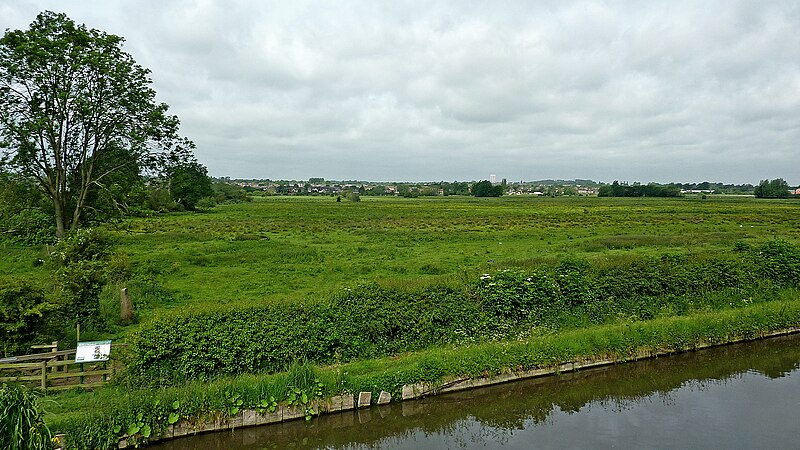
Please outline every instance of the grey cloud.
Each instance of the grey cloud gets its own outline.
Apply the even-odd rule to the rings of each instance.
[[[159,97],[181,118],[183,132],[198,143],[197,154],[215,176],[301,178],[312,176],[392,180],[479,179],[494,173],[509,179],[580,177],[604,180],[753,182],[781,176],[796,185],[800,178],[787,170],[798,165],[800,87],[800,9],[792,2],[602,2],[598,1],[544,2],[228,2],[62,2],[41,0],[0,6],[0,26],[25,28],[40,9],[62,10],[81,23],[127,37],[126,49],[151,70]]]

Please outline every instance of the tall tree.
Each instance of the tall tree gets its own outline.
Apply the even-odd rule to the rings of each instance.
[[[168,179],[170,196],[175,203],[188,210],[194,210],[200,200],[205,197],[212,197],[214,193],[211,180],[207,174],[207,169],[202,165],[196,162],[193,162],[179,165],[168,170]]]
[[[155,166],[161,160],[186,160],[193,147],[192,142],[178,136],[178,118],[167,114],[168,105],[156,102],[148,70],[137,64],[131,55],[122,50],[123,38],[77,24],[63,14],[46,11],[39,14],[28,30],[7,31],[0,41],[0,146],[4,151],[0,160],[16,171],[37,181],[44,194],[52,201],[57,237],[63,237],[66,231],[78,227],[92,190],[103,187],[105,179],[134,163],[142,168]],[[129,158],[118,158],[121,149],[128,153]]]

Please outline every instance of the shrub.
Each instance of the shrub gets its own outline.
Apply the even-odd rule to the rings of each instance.
[[[85,325],[94,326],[100,325],[99,302],[99,297],[106,280],[106,262],[112,245],[106,235],[94,229],[83,229],[72,233],[63,239],[59,241],[51,255],[51,259],[55,267],[55,278],[63,299],[63,311],[69,320],[79,322]]]
[[[24,280],[5,279],[0,281],[0,342],[2,342],[2,353],[6,356],[25,353],[38,340],[43,340],[48,320],[52,312],[56,310],[56,306],[46,300],[44,292]]]

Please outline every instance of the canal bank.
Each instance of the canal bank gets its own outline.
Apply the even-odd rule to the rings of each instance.
[[[795,331],[800,324],[800,301],[781,301],[716,312],[597,327],[516,341],[478,344],[456,348],[438,349],[370,362],[363,362],[318,369],[320,379],[338,380],[350,393],[355,408],[355,393],[370,392],[377,403],[381,391],[390,392],[396,400],[421,396],[529,377],[566,372],[746,340]],[[68,448],[105,448],[101,437],[120,439],[107,427],[134,419],[154,432],[148,437],[172,438],[184,431],[188,434],[245,426],[245,414],[264,416],[259,410],[258,392],[247,391],[257,380],[250,378],[206,383],[196,388],[168,388],[155,392],[130,392],[126,401],[104,411],[64,418],[50,426],[77,439],[66,444]],[[305,416],[284,403],[281,407],[280,422]],[[327,407],[328,401],[312,400],[306,404],[315,412],[335,412],[337,407]],[[178,401],[179,421],[168,425],[169,408],[164,406]],[[124,437],[122,443],[129,445],[147,439],[143,434]],[[341,390],[335,394],[325,398],[341,397]],[[348,407],[349,402],[343,400],[340,408]],[[149,417],[141,412],[150,410]],[[234,401],[226,403],[226,396]]]
[[[725,343],[698,343],[689,349],[679,350],[640,350],[638,354],[630,358],[587,359],[562,363],[557,366],[523,371],[518,371],[477,378],[449,377],[439,382],[423,382],[402,387],[402,402],[436,395],[440,395],[529,379],[577,372],[600,367],[653,358],[669,356],[688,351],[696,351],[721,346],[753,341],[753,338],[735,340]],[[199,424],[184,420],[168,427],[166,432],[152,439],[153,443],[201,433],[235,430],[239,428],[275,424],[288,421],[305,419],[303,408],[286,405],[279,405],[274,412],[267,412],[245,409],[232,416],[218,419],[211,423]],[[375,403],[371,401],[372,392],[361,392],[356,395],[344,394],[327,399],[313,402],[310,406],[317,415],[335,414],[365,408],[388,405],[391,401],[391,394],[383,390]],[[800,333],[800,328],[792,328],[766,334],[755,339],[766,339],[791,335]],[[119,448],[127,448],[137,445],[137,440],[128,441],[126,436],[120,439]],[[362,413],[360,417],[365,417],[371,413]]]
[[[796,405],[800,399],[800,334],[637,361],[439,395],[416,400],[322,416],[312,422],[292,421],[265,427],[244,428],[229,432],[204,434],[155,444],[153,450],[257,450],[278,448],[372,450],[501,448],[505,450],[537,448],[794,448],[796,444]]]

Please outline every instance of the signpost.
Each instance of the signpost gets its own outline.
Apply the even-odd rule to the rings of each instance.
[[[104,362],[108,361],[111,348],[112,340],[107,340],[101,341],[78,342],[75,359],[75,363],[80,363],[81,372],[84,372],[84,363],[91,362]],[[80,383],[83,384],[84,380],[84,376],[80,376]],[[106,376],[103,374],[103,381],[106,381]],[[105,363],[102,369],[106,369]]]
[[[76,363],[80,363],[106,361],[108,360],[111,349],[112,340],[107,340],[103,341],[79,342],[76,353],[75,360]]]

